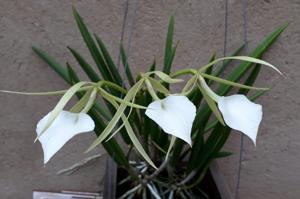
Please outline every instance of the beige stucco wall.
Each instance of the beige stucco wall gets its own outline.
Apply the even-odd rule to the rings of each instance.
[[[264,37],[286,21],[291,22],[289,27],[264,58],[279,67],[285,76],[280,77],[271,71],[264,69],[257,84],[274,88],[258,101],[264,106],[264,116],[259,135],[256,149],[246,138],[245,154],[242,171],[240,198],[246,199],[255,198],[263,199],[268,198],[280,199],[285,198],[291,199],[300,197],[299,183],[300,179],[300,136],[297,130],[300,125],[298,112],[300,108],[299,97],[300,70],[298,66],[300,50],[300,3],[296,0],[257,0],[249,2],[248,8],[249,28],[249,48],[251,49]],[[32,45],[39,46],[54,56],[63,64],[67,60],[76,65],[65,46],[69,45],[88,55],[72,17],[71,6],[76,6],[92,31],[99,33],[105,41],[116,58],[124,10],[124,1],[115,0],[111,1],[97,0],[74,1],[64,0],[0,0],[0,89],[30,91],[42,91],[64,89],[67,85],[43,62],[31,50]],[[42,151],[39,143],[33,144],[36,122],[55,105],[58,97],[31,97],[0,94],[0,198],[30,198],[33,189],[54,190],[68,189],[94,191],[102,190],[102,177],[105,161],[101,159],[70,176],[55,176],[56,172],[88,156],[82,153],[94,138],[93,134],[80,135],[68,143],[44,169],[42,161]],[[206,63],[210,55],[215,51],[221,56],[223,51],[224,31],[224,1],[161,0],[149,1],[139,1],[137,12],[137,19],[133,33],[130,57],[130,63],[137,72],[149,66],[155,56],[160,64],[162,60],[163,47],[168,17],[172,10],[176,10],[176,39],[180,41],[174,67],[199,66]],[[239,46],[243,40],[242,4],[240,0],[229,0],[228,37],[228,53]],[[238,153],[230,158],[220,161],[221,166],[233,192],[235,187]],[[226,148],[236,151],[239,146],[239,136],[233,133]],[[130,0],[129,14],[133,12],[135,0]],[[128,39],[128,24],[124,40]],[[103,153],[100,148],[96,153]]]

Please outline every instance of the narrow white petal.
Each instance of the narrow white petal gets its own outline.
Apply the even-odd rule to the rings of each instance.
[[[88,132],[93,130],[95,126],[94,122],[90,116],[84,113],[73,113],[66,111],[62,111],[47,130],[39,137],[39,142],[40,140],[44,153],[44,164],[46,164],[56,152],[62,148],[64,144],[68,142],[71,138],[80,133]],[[49,113],[41,119],[38,123],[36,129],[37,135],[40,135],[43,128],[46,124],[49,116]]]
[[[218,102],[218,106],[223,116],[225,123],[230,127],[234,129],[242,132],[245,134],[256,144],[256,139],[259,126],[262,119],[262,106],[254,103],[249,100],[243,95],[238,94],[226,97],[219,97]]]
[[[195,118],[196,112],[196,108],[192,102],[188,98],[184,96],[169,96],[161,100],[157,100],[153,102],[148,106],[145,114],[155,122],[167,133],[175,136],[183,140],[191,145],[191,131],[193,122]]]

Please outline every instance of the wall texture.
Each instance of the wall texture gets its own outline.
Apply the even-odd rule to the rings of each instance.
[[[300,166],[300,136],[297,130],[300,125],[298,112],[300,108],[299,97],[300,70],[298,66],[300,50],[300,2],[296,0],[257,0],[248,2],[248,29],[249,49],[251,49],[268,34],[287,21],[291,24],[264,58],[280,68],[284,74],[281,78],[268,69],[264,69],[257,84],[274,88],[258,101],[264,106],[264,117],[259,133],[257,147],[253,146],[249,140],[245,139],[244,157],[242,168],[240,199],[256,198],[260,199],[271,198],[276,199],[287,198],[299,198]],[[118,49],[124,12],[125,1],[83,0],[70,1],[66,0],[0,0],[0,89],[30,91],[43,91],[65,89],[67,85],[43,62],[31,50],[32,45],[43,48],[63,64],[68,60],[74,65],[77,65],[65,46],[72,46],[89,57],[72,17],[71,6],[75,5],[92,31],[100,34],[117,60]],[[0,94],[1,109],[0,114],[0,198],[31,198],[31,190],[58,190],[65,189],[93,191],[102,190],[102,179],[105,163],[104,158],[82,169],[70,176],[56,176],[56,172],[77,162],[90,155],[82,153],[95,137],[92,133],[78,136],[72,140],[43,168],[42,151],[39,143],[33,144],[36,122],[53,107],[58,97],[31,97]],[[175,40],[180,40],[174,68],[189,66],[198,67],[206,63],[214,51],[219,56],[223,56],[224,38],[224,0],[207,1],[187,0],[158,0],[152,1],[140,0],[136,8],[136,20],[134,24],[130,49],[130,64],[138,72],[148,68],[155,56],[159,64],[162,64],[163,47],[168,17],[172,11],[176,10]],[[231,52],[243,43],[242,0],[228,0],[228,30],[227,53]],[[233,193],[235,188],[238,154],[219,162]],[[134,0],[130,0],[128,21],[126,25],[124,41],[127,47],[130,34],[130,27],[135,7]],[[226,148],[233,151],[238,152],[240,136],[233,133]],[[104,153],[100,148],[95,153]]]

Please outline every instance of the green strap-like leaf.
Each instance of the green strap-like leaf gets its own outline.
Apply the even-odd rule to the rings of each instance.
[[[131,87],[132,86],[136,83],[135,82],[134,79],[132,75],[131,69],[129,68],[131,68],[128,62],[129,62],[128,58],[125,51],[124,47],[121,43],[120,51],[121,53],[121,57],[122,61],[126,76],[127,76],[128,81]]]
[[[232,152],[224,151],[220,151],[216,153],[215,158],[224,158],[232,155],[233,153]]]
[[[173,40],[174,28],[174,24],[175,18],[173,13],[170,17],[169,21],[167,34],[165,47],[164,64],[163,72],[164,72],[169,75],[171,67],[170,60],[172,59],[173,47]]]
[[[156,70],[156,61],[155,58],[149,68],[148,72],[152,72]],[[154,77],[154,75],[150,75],[150,77]]]
[[[56,72],[66,81],[69,82],[68,74],[65,68],[61,65],[53,58],[47,54],[47,53],[40,49],[36,47],[32,47],[33,51],[41,58]]]
[[[94,40],[88,30],[81,17],[75,8],[73,6],[73,14],[79,29],[84,40],[88,49],[89,49],[91,55],[94,60],[104,79],[110,81],[117,83],[119,83],[117,81],[113,79],[112,75],[111,75],[107,66],[101,54],[94,41]]]
[[[94,82],[98,82],[100,79],[96,72],[94,70],[85,60],[77,51],[69,47],[68,48],[75,58],[81,67],[85,72],[90,79]]]
[[[177,42],[174,48],[173,47],[169,58],[168,59],[167,66],[166,64],[167,71],[168,73],[166,74],[170,74],[172,65],[176,52],[179,42]]]
[[[66,63],[67,68],[69,83],[70,85],[74,85],[76,83],[80,82],[80,80],[78,76],[75,71],[74,71],[72,66],[67,62]]]
[[[99,37],[95,34],[96,42],[97,40],[98,46],[99,46],[102,53],[104,59],[107,64],[108,68],[110,72],[110,73],[118,83],[119,85],[123,85],[123,82],[120,74],[118,70],[111,57],[111,56],[101,38]]]

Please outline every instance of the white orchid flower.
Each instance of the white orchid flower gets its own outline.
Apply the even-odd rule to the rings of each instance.
[[[279,73],[281,75],[283,74],[276,67],[269,63],[259,59],[253,57],[243,56],[233,56],[231,57],[225,57],[217,59],[211,62],[199,70],[198,79],[200,82],[200,86],[205,90],[207,95],[218,104],[218,108],[222,114],[225,122],[228,126],[245,134],[256,144],[256,139],[259,126],[262,119],[262,106],[254,103],[247,99],[247,97],[239,94],[226,97],[219,96],[210,89],[201,75],[207,78],[217,82],[232,86],[249,89],[253,89],[266,90],[265,88],[257,88],[240,84],[209,75],[204,72],[210,67],[211,67],[218,62],[226,60],[237,60],[249,62],[267,66]]]
[[[192,127],[196,114],[196,108],[194,104],[185,96],[179,96],[171,95],[161,100],[157,100],[149,104],[145,113],[145,114],[160,126],[165,132],[183,140],[191,146],[191,131]]]
[[[74,113],[66,111],[61,111],[51,125],[42,133],[42,131],[47,123],[49,116],[51,112],[45,116],[38,122],[36,130],[38,139],[41,143],[43,149],[44,155],[44,164],[46,164],[57,151],[61,149],[64,144],[68,142],[71,138],[80,133],[83,133],[93,131],[95,126],[94,122],[90,116],[85,113]]]
[[[262,106],[258,104],[252,102],[244,95],[237,94],[232,96],[222,97],[218,97],[217,104],[218,102],[218,107],[223,116],[224,120],[227,125],[233,129],[240,131],[247,135],[256,145],[256,139],[259,126],[262,119]]]
[[[240,131],[249,137],[253,142],[256,146],[256,139],[259,126],[262,119],[262,106],[258,104],[251,102],[245,95],[237,94],[223,97],[218,95],[211,90],[206,83],[203,78],[200,78],[200,84],[211,98],[218,104],[218,108],[220,111],[226,124],[231,128]]]

